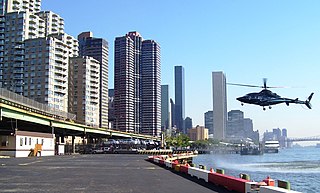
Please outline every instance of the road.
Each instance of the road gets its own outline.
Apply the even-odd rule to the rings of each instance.
[[[100,154],[98,155],[76,155],[62,156],[44,157],[18,158],[0,159],[0,192],[69,192],[67,193],[81,192],[134,193],[187,193],[191,192],[202,193],[229,193],[224,189],[208,185],[203,181],[194,179],[188,176],[181,176],[169,170],[160,167],[149,162],[145,161],[146,155],[108,154]]]

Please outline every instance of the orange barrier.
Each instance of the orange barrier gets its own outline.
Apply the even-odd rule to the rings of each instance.
[[[188,170],[189,166],[184,165],[180,165],[180,172],[183,173],[188,174]]]

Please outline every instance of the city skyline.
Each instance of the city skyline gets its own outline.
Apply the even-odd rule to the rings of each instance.
[[[186,116],[192,117],[195,124],[204,125],[203,113],[211,109],[211,72],[219,70],[224,71],[227,76],[227,82],[262,85],[262,78],[267,77],[269,86],[300,86],[300,88],[275,90],[279,95],[286,97],[304,99],[312,92],[316,92],[312,102],[314,109],[306,110],[299,105],[295,106],[278,105],[271,110],[264,111],[258,107],[250,105],[241,106],[234,98],[250,92],[258,92],[258,89],[227,87],[228,105],[228,110],[237,109],[245,112],[247,116],[253,119],[254,129],[262,132],[268,129],[286,127],[291,136],[304,136],[319,135],[318,126],[320,124],[316,117],[319,102],[316,91],[319,81],[317,77],[319,58],[319,26],[315,25],[320,16],[316,8],[320,2],[315,2],[308,4],[297,1],[225,2],[205,1],[198,3],[187,1],[182,8],[180,3],[166,1],[155,3],[144,1],[138,3],[126,2],[127,6],[123,9],[124,2],[95,2],[90,8],[74,1],[58,1],[43,0],[43,9],[49,9],[59,14],[66,20],[68,32],[75,36],[79,32],[89,30],[111,42],[116,37],[128,31],[135,30],[143,33],[145,37],[152,37],[160,43],[162,48],[162,84],[167,84],[173,89],[173,66],[183,64],[186,72]],[[112,88],[113,63],[110,59],[109,71],[109,88]],[[86,10],[87,14],[78,13],[71,10]],[[162,10],[159,15],[153,14],[156,10]],[[145,18],[143,21],[135,18]],[[58,6],[62,3],[66,6]],[[110,50],[110,56],[114,55]],[[192,37],[201,37],[201,39]]]

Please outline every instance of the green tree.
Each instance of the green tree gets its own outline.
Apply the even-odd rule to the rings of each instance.
[[[174,137],[166,137],[166,144],[167,146],[180,147],[185,147],[190,146],[190,142],[189,144],[190,139],[187,135],[183,134],[179,134],[178,136]]]

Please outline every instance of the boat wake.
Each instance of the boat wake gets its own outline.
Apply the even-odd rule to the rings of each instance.
[[[320,160],[318,161],[303,161],[283,162],[269,162],[261,163],[241,164],[228,164],[227,167],[230,168],[237,170],[242,169],[240,170],[253,171],[267,172],[284,173],[320,173]]]

